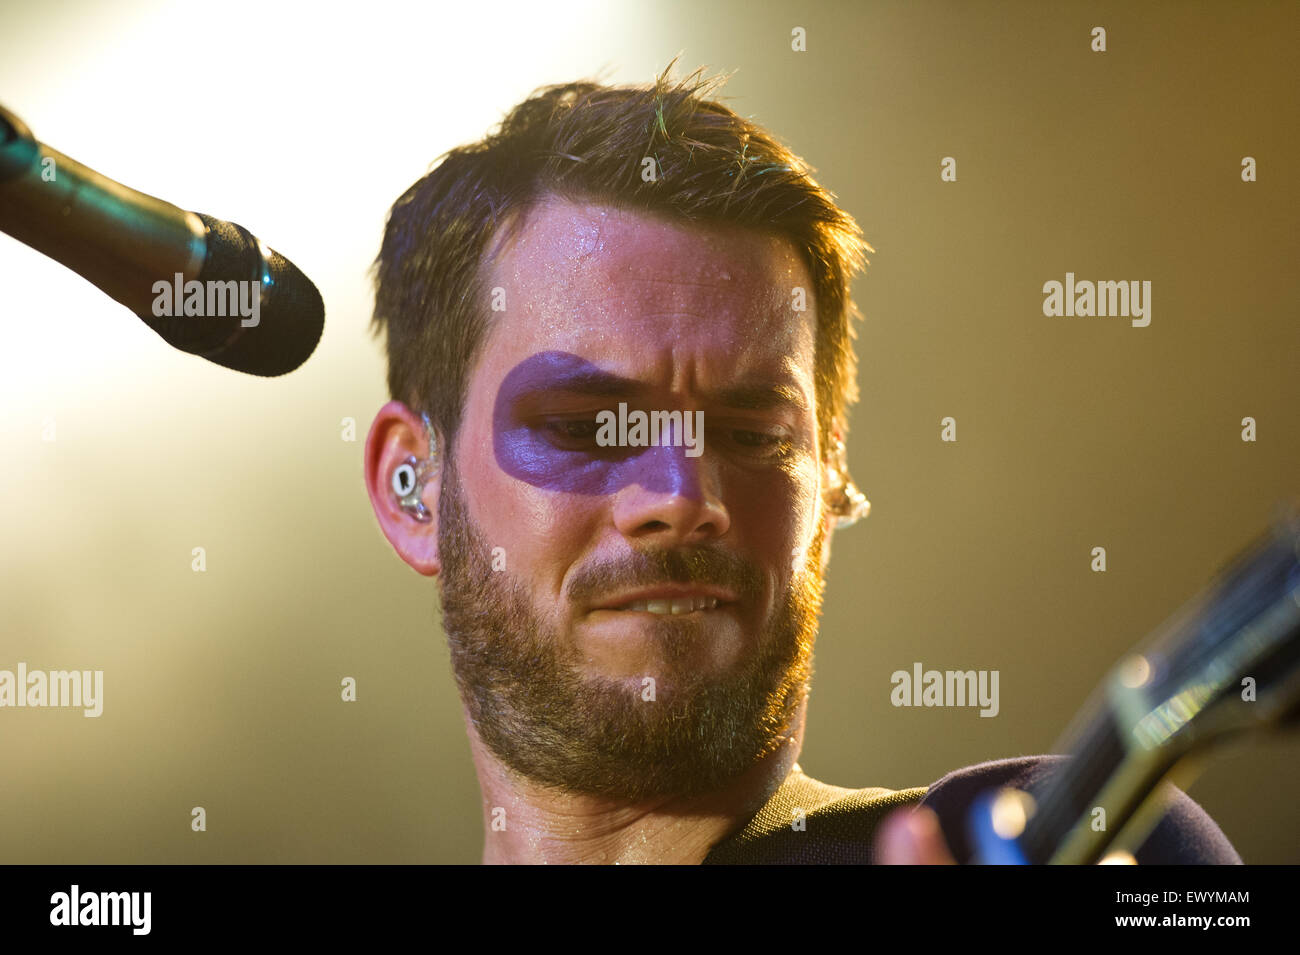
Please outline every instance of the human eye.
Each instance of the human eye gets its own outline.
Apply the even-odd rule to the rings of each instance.
[[[552,417],[543,419],[540,423],[540,428],[548,440],[557,447],[567,450],[593,450],[597,448],[596,437],[599,427],[594,415],[580,415],[582,416]]]
[[[789,455],[793,449],[793,445],[787,434],[781,430],[766,430],[749,428],[725,427],[719,430],[724,441],[733,451],[744,456],[757,459],[780,459]]]

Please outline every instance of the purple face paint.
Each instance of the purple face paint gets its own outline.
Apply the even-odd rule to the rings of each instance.
[[[531,485],[549,490],[588,495],[609,495],[634,484],[656,493],[670,493],[702,501],[698,472],[700,458],[687,456],[684,444],[641,447],[595,447],[585,451],[558,447],[541,420],[548,412],[548,395],[584,395],[594,399],[598,409],[616,411],[619,400],[634,399],[645,387],[635,380],[617,376],[570,352],[550,351],[534,354],[514,367],[501,382],[493,409],[493,445],[496,462],[506,474]]]

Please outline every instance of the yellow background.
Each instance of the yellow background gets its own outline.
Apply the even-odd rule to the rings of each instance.
[[[834,785],[912,787],[981,760],[1047,751],[1111,663],[1176,609],[1298,489],[1297,208],[1296,7],[1295,3],[691,3],[355,6],[45,3],[7,6],[0,15],[0,97],[47,144],[133,187],[246,226],[314,278],[328,306],[324,341],[307,365],[281,380],[250,378],[170,349],[126,311],[51,260],[0,236],[0,508],[0,667],[104,669],[104,715],[95,721],[74,710],[0,710],[0,860],[15,862],[476,862],[482,843],[479,799],[438,620],[434,584],[402,565],[377,530],[360,478],[364,433],[385,395],[383,354],[365,331],[372,302],[368,274],[389,205],[446,148],[478,138],[533,87],[597,74],[612,82],[646,82],[680,51],[682,69],[739,70],[722,91],[732,108],[765,124],[814,166],[878,250],[859,281],[861,390],[848,447],[855,477],[874,505],[870,519],[835,538],[803,768]],[[1252,741],[1224,753],[1190,789],[1249,862],[1300,862],[1300,740]],[[1000,670],[1001,713],[891,707],[889,674],[918,660],[927,668]],[[1079,279],[1152,281],[1151,327],[1115,318],[1044,318],[1041,285],[1069,271]],[[959,442],[939,442],[939,420],[956,417]],[[1090,572],[1090,549],[1107,547],[1109,572]],[[939,181],[943,156],[957,158],[959,182]],[[343,677],[357,678],[359,702],[339,702]],[[1094,25],[1108,29],[1108,52],[1089,50]],[[1258,183],[1239,180],[1245,155],[1258,159]],[[207,832],[190,831],[191,807],[206,807]],[[1240,420],[1257,419],[1259,441],[1240,441]],[[789,49],[794,26],[807,29],[807,53]],[[206,547],[207,573],[191,572],[193,547]],[[356,443],[340,440],[342,419],[356,419]]]

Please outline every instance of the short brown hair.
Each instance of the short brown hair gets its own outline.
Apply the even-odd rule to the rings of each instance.
[[[586,81],[542,87],[513,109],[485,140],[448,150],[440,164],[413,185],[392,205],[375,269],[376,295],[372,332],[386,331],[390,396],[428,414],[450,447],[459,427],[471,369],[487,332],[489,312],[482,277],[484,251],[500,225],[509,226],[546,194],[667,215],[681,220],[740,225],[789,238],[800,253],[813,279],[817,320],[815,384],[821,447],[825,449],[833,426],[847,433],[846,410],[857,398],[853,319],[860,316],[849,295],[852,275],[866,264],[867,245],[855,220],[836,205],[834,196],[809,176],[810,167],[760,126],[705,96],[726,81],[722,76],[704,78],[699,69],[678,84],[668,80],[675,59],[651,85],[614,87]],[[644,182],[641,172],[646,156],[655,159],[656,179]]]

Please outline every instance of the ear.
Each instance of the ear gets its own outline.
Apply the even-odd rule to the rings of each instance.
[[[837,423],[832,428],[827,448],[823,456],[823,519],[826,524],[823,557],[823,568],[829,560],[831,541],[835,530],[840,527],[847,526],[867,516],[870,510],[870,503],[854,484],[848,472],[847,456],[843,426]]]
[[[369,430],[364,451],[364,475],[369,497],[381,530],[399,556],[421,575],[433,576],[441,572],[437,543],[438,510],[445,443],[438,439],[437,449],[432,448],[423,421],[402,402],[391,401],[380,409]],[[394,471],[411,456],[424,461],[437,451],[437,468],[426,478],[421,498],[433,519],[424,524],[402,509],[392,482]]]
[[[833,538],[836,527],[836,516],[830,502],[831,495],[823,493],[821,509],[823,528],[821,555],[821,571],[823,578],[828,568],[831,552]],[[834,486],[831,482],[835,475],[829,473],[829,469],[824,479],[823,488],[829,488]]]
[[[825,577],[829,564],[831,555],[834,527],[834,517],[828,513],[827,509],[823,507],[824,534],[822,538],[819,565],[821,576]]]

